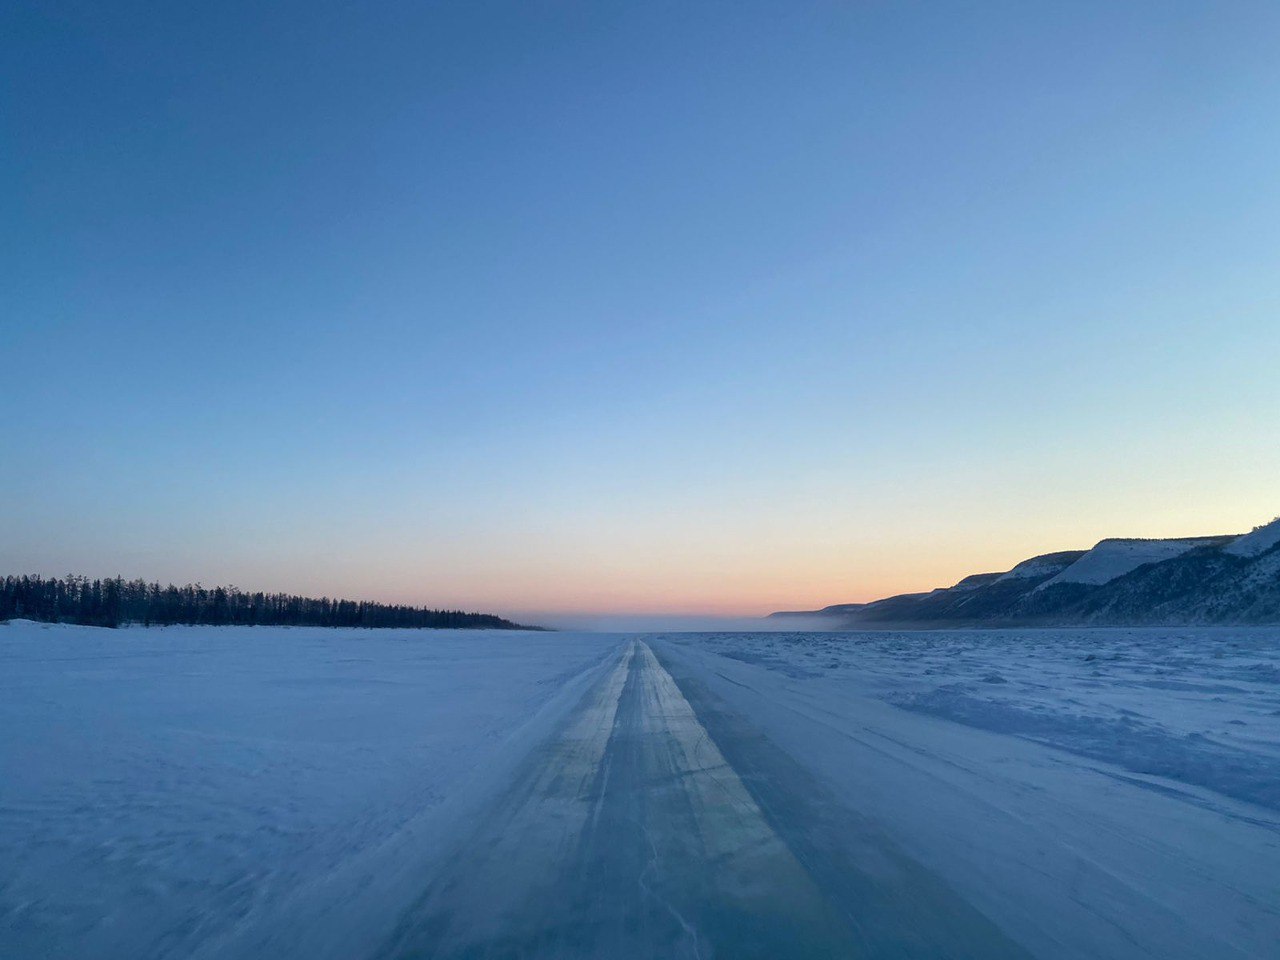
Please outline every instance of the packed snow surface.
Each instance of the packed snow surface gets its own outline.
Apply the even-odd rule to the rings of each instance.
[[[1208,542],[1203,538],[1159,540],[1132,540],[1114,539],[1102,541],[1064,570],[1043,584],[1038,589],[1061,583],[1105,584],[1146,564],[1172,559]]]
[[[1258,628],[632,635],[236,628],[94,629],[13,622],[0,632],[0,957],[387,959],[467,956],[584,957],[1273,957],[1280,938],[1280,630]]]

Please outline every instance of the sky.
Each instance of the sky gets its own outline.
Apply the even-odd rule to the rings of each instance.
[[[0,572],[136,576],[477,609],[525,617],[759,615],[932,588],[1045,551],[1086,547],[1103,538],[1240,532],[1280,514],[1280,5],[1270,2],[710,2],[68,3],[10,3],[0,15]]]

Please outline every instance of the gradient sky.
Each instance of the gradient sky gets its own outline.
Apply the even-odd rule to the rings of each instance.
[[[0,17],[2,238],[0,265],[0,566],[6,572],[114,574],[458,606],[526,616],[589,612],[757,614],[934,587],[1047,550],[1086,547],[1102,537],[1239,532],[1280,513],[1280,5],[1273,2],[873,3],[66,3],[8,4]]]

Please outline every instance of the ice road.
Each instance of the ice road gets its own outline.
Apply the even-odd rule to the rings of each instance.
[[[538,752],[401,922],[380,956],[389,958],[502,956],[623,957],[1009,957],[1025,955],[991,923],[868,826],[843,818],[823,824],[823,798],[781,757],[742,743],[736,769],[719,750],[689,701],[646,643],[633,641],[569,727]],[[818,815],[802,830],[781,836],[769,820],[799,812]]]
[[[0,954],[7,958],[406,960],[413,958],[1115,958],[1275,958],[1280,929],[1280,632],[1273,630],[965,632],[888,635],[789,634],[557,635],[180,628],[108,630],[15,623],[0,628]]]

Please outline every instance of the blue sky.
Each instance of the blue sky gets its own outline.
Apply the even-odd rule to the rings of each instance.
[[[54,4],[10,6],[0,32],[4,78],[2,321],[0,561],[7,570],[137,575],[536,613],[755,613],[931,587],[1044,550],[1087,546],[1102,536],[1232,532],[1279,514],[1280,308],[1280,7],[1269,3],[718,3]]]

